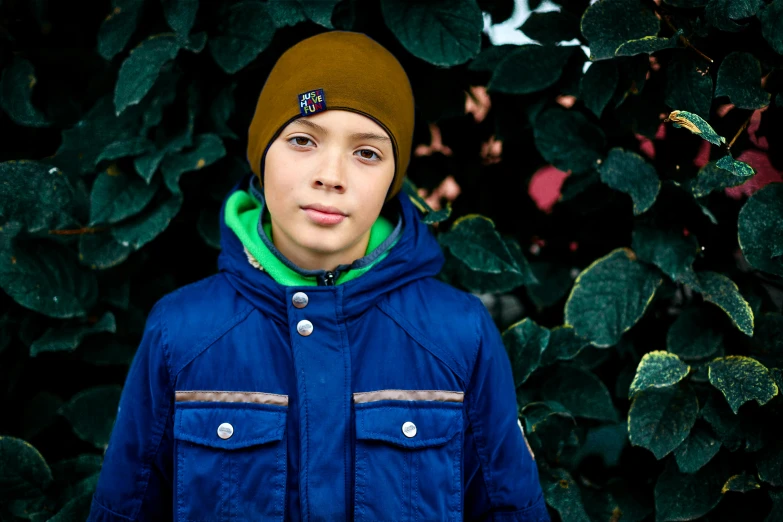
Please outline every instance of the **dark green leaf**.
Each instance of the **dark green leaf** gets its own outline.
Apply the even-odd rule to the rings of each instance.
[[[519,48],[517,44],[503,44],[501,45],[495,45],[484,48],[468,65],[468,69],[474,71],[480,71],[493,72],[501,61]],[[535,14],[534,12],[531,16]]]
[[[140,10],[145,0],[112,0],[112,11],[104,20],[99,28],[97,50],[100,55],[108,61],[125,48],[136,28]]]
[[[643,391],[636,395],[631,405],[628,416],[628,427],[631,445],[646,447],[660,460],[680,445],[687,437],[696,420],[699,411],[697,398],[688,386],[675,385],[664,388],[654,388]]]
[[[534,121],[534,136],[536,147],[544,158],[560,170],[565,171],[570,170],[574,173],[580,173],[594,169],[601,157],[605,142],[605,137],[601,128],[588,121],[585,115],[575,110],[567,110],[561,107],[553,107],[540,112]]]
[[[502,335],[502,338],[511,363],[516,387],[521,386],[538,366],[542,353],[546,349],[550,336],[549,330],[538,325],[531,319],[527,318],[509,327]]]
[[[727,96],[736,107],[744,109],[759,109],[767,106],[770,102],[771,95],[762,89],[761,84],[762,71],[759,60],[749,52],[732,52],[724,58],[718,71],[715,97]]]
[[[32,398],[25,402],[21,425],[22,425],[21,436],[26,439],[31,439],[51,426],[57,419],[57,412],[63,403],[62,399],[58,396],[46,391],[36,393]]]
[[[573,283],[574,277],[571,276],[571,270],[567,265],[556,262],[531,262],[530,267],[531,271],[538,283],[531,283],[527,285],[527,291],[530,298],[539,310],[541,310],[554,304],[567,294]]]
[[[783,19],[783,0],[775,0],[757,13],[757,17],[761,23],[761,31],[763,36],[769,44],[772,49],[779,54],[783,54],[783,31],[781,31],[781,19]]]
[[[210,39],[209,44],[210,51],[216,63],[229,74],[233,74],[242,69],[255,59],[271,42],[276,30],[275,23],[267,9],[267,4],[259,2],[246,0],[233,4],[227,9],[227,13],[220,26],[220,33]]]
[[[692,264],[699,251],[699,246],[695,237],[691,235],[686,237],[672,230],[665,230],[643,225],[634,228],[632,238],[632,248],[640,260],[654,264],[674,281],[682,281],[685,276],[693,274]]]
[[[45,460],[38,450],[25,441],[14,437],[6,436],[0,436],[0,500],[7,502],[12,499],[31,498],[40,495],[52,481],[52,474]]]
[[[633,201],[633,209],[634,215],[638,215],[646,211],[653,205],[660,189],[661,183],[653,166],[647,163],[639,154],[616,147],[610,150],[608,156],[598,168],[601,175],[601,180],[613,189],[629,194]]]
[[[460,284],[470,291],[480,293],[500,293],[509,292],[521,286],[536,283],[537,281],[526,259],[523,255],[520,247],[516,240],[504,236],[503,241],[520,269],[520,273],[509,272],[491,273],[473,270],[460,260],[455,258],[457,265],[457,278]]]
[[[301,0],[278,0],[267,3],[267,11],[273,20],[276,27],[280,28],[297,25],[297,23],[306,21],[307,19]]]
[[[617,49],[623,44],[628,41],[642,38],[646,36],[656,36],[660,29],[660,22],[652,10],[638,0],[599,0],[587,8],[582,17],[581,24],[581,32],[588,41],[591,55],[590,60],[595,61],[614,57]]]
[[[585,105],[596,117],[600,118],[604,109],[611,99],[619,81],[619,74],[617,66],[614,61],[600,61],[591,64],[587,71],[582,77],[579,84],[580,94],[580,98],[584,101]]]
[[[541,477],[543,491],[547,504],[552,507],[560,514],[561,520],[571,522],[590,522],[590,519],[585,511],[583,504],[579,486],[565,469],[558,468],[551,469],[547,475]]]
[[[435,212],[418,193],[417,187],[406,176],[403,182],[402,190],[406,193],[411,201],[419,210],[422,214],[422,221],[429,224],[437,223],[447,220],[451,213],[451,205],[449,204]]]
[[[0,177],[3,181],[0,185],[0,214],[4,219],[19,222],[23,229],[30,233],[36,233],[79,226],[74,216],[80,199],[79,193],[71,183],[67,175],[57,168],[37,161],[20,160],[0,163]]]
[[[702,74],[706,68],[705,62],[699,62],[690,54],[690,50],[674,50],[674,55],[666,71],[666,83],[664,91],[664,102],[674,111],[694,113],[702,118],[709,118],[711,105],[713,97],[713,80],[709,74]]]
[[[46,127],[50,125],[47,119],[32,103],[31,97],[33,88],[37,82],[33,65],[22,57],[14,56],[10,65],[4,69],[0,83],[0,104],[11,119],[19,125],[30,127]]]
[[[577,356],[582,350],[590,345],[589,341],[579,338],[576,334],[573,327],[562,325],[554,328],[550,330],[550,335],[549,342],[541,357],[541,366],[553,364],[559,360],[570,360]]]
[[[97,282],[94,274],[81,268],[71,251],[54,243],[37,242],[31,245],[17,246],[12,253],[5,252],[0,263],[0,287],[19,304],[27,308],[55,318],[68,318],[84,316],[97,300]]]
[[[144,137],[136,137],[125,139],[114,142],[105,147],[95,159],[96,168],[101,161],[109,161],[124,157],[141,155],[146,153],[154,148],[153,144]]]
[[[688,187],[694,196],[698,198],[704,197],[713,191],[736,186],[743,184],[751,177],[755,175],[755,171],[748,165],[744,163],[735,161],[730,156],[726,156],[717,161],[711,161],[699,170],[697,177],[689,182]],[[735,163],[741,163],[751,168],[750,170],[744,169],[740,170],[735,168]],[[723,166],[728,157],[731,164],[723,167],[717,163],[722,162]]]
[[[579,19],[570,12],[558,11],[549,11],[547,12],[532,12],[521,27],[519,29],[532,39],[543,44],[555,44],[566,41],[570,41],[579,37],[580,30],[579,25]]]
[[[108,444],[115,419],[122,390],[120,386],[100,386],[86,389],[76,394],[60,409],[60,413],[67,418],[77,436],[83,440],[90,443],[99,448],[105,449]]]
[[[226,152],[221,139],[215,134],[202,134],[197,136],[192,150],[186,152],[175,156],[171,155],[166,158],[161,167],[165,182],[168,188],[172,193],[176,194],[180,193],[179,180],[182,174],[203,168],[212,164],[224,156]]]
[[[760,405],[765,404],[779,393],[778,387],[773,380],[768,369],[756,360],[745,356],[734,355],[716,359],[709,364],[709,382],[723,393],[732,410],[736,414],[742,404],[754,399]]]
[[[680,38],[683,34],[683,29],[678,29],[672,37],[664,38],[660,38],[656,36],[647,36],[639,39],[629,40],[618,47],[615,53],[616,56],[631,56],[644,53],[649,54],[662,50],[674,48],[678,47]]]
[[[116,322],[114,316],[111,312],[106,312],[95,324],[79,325],[71,325],[60,328],[51,328],[46,331],[43,336],[35,341],[30,347],[30,356],[34,357],[43,352],[72,351],[76,349],[86,337],[98,333],[107,332],[116,333]]]
[[[623,422],[616,424],[608,424],[594,427],[589,430],[580,451],[580,458],[584,458],[592,455],[599,456],[607,467],[618,466],[621,454],[627,444],[628,440],[627,424]]]
[[[221,250],[219,224],[220,222],[218,209],[209,209],[205,208],[200,212],[197,224],[197,229],[200,235],[207,245],[218,250]]]
[[[233,94],[237,84],[231,83],[220,91],[220,92],[214,100],[210,107],[210,115],[216,134],[221,137],[238,140],[239,138],[228,125],[227,121],[231,116],[234,111],[235,105]]]
[[[137,250],[156,237],[165,230],[170,222],[176,215],[182,206],[183,198],[181,194],[176,194],[167,200],[121,223],[112,229],[112,234],[117,241],[124,246],[129,246]]]
[[[748,336],[753,336],[753,313],[751,308],[740,292],[736,284],[731,279],[720,273],[709,271],[697,272],[694,278],[685,282],[690,286],[702,294],[703,299],[713,303],[726,312],[737,328]]]
[[[714,308],[705,306],[694,306],[683,309],[667,333],[667,350],[687,361],[700,361],[711,357],[717,353],[723,344],[723,334],[717,327],[718,323],[714,315],[718,311],[713,312]]]
[[[655,269],[636,261],[633,252],[626,248],[619,248],[593,262],[577,277],[565,307],[565,324],[573,326],[577,335],[590,341],[595,346],[604,347],[616,345],[625,331],[629,330],[643,315],[662,279]]]
[[[710,25],[723,31],[732,32],[738,32],[746,28],[748,24],[740,24],[733,21],[729,15],[732,4],[742,2],[745,0],[710,0],[705,8],[705,16]]]
[[[721,442],[714,437],[709,429],[703,423],[698,422],[691,430],[687,438],[674,450],[674,454],[679,470],[683,473],[695,473],[709,462],[719,451],[721,447]]]
[[[682,474],[670,459],[665,469],[658,478],[655,488],[656,521],[665,522],[697,519],[712,510],[720,501],[722,497],[721,489],[728,476],[718,461],[714,460],[694,474]]]
[[[158,179],[149,185],[134,173],[126,173],[113,166],[100,173],[93,184],[91,195],[90,222],[89,227],[100,223],[113,224],[139,213],[153,199],[160,185]]]
[[[645,354],[638,365],[635,377],[631,384],[628,395],[629,400],[638,393],[645,390],[655,388],[663,388],[671,386],[679,382],[687,376],[691,367],[683,363],[676,355],[662,351],[653,351]]]
[[[558,367],[554,375],[548,379],[542,388],[541,393],[545,400],[558,402],[567,408],[573,416],[615,422],[617,421],[617,412],[614,407],[609,393],[604,383],[591,372],[570,366],[563,365]]]
[[[770,183],[753,194],[745,203],[739,213],[738,222],[738,236],[739,244],[746,259],[753,267],[771,274],[783,276],[783,235],[779,231],[783,230],[783,183]]]
[[[526,94],[542,90],[556,83],[562,73],[566,63],[574,52],[574,47],[565,47],[549,45],[544,46],[531,44],[521,46],[502,60],[494,71],[488,86],[488,91],[510,94]]]
[[[494,223],[489,219],[483,216],[473,214],[462,217],[454,222],[450,230],[440,236],[441,244],[450,250],[452,254],[466,264],[471,270],[498,274],[506,272],[521,274],[520,268],[503,240],[494,227]]]
[[[97,343],[92,343],[88,341],[79,350],[77,354],[81,360],[89,364],[100,366],[109,366],[113,365],[128,366],[131,364],[137,348],[137,344],[132,344],[113,341]]]
[[[731,491],[744,493],[762,488],[761,486],[756,478],[744,472],[742,474],[734,475],[729,478],[724,485],[721,491],[723,493]]]
[[[54,163],[62,168],[75,169],[84,174],[94,172],[97,157],[114,142],[137,138],[140,126],[140,115],[137,109],[142,110],[142,106],[134,106],[125,111],[119,117],[115,115],[111,94],[100,99],[76,125],[62,132],[62,142],[53,160]]]
[[[435,0],[424,3],[413,0],[381,0],[381,8],[386,25],[407,50],[416,57],[438,66],[452,66],[462,64],[476,56],[481,48],[481,35],[483,27],[483,19],[481,11],[473,0]]]
[[[193,26],[199,5],[199,0],[162,0],[164,15],[169,26],[177,33],[184,36],[188,35]]]
[[[716,166],[731,173],[736,177],[742,178],[746,180],[753,176],[756,172],[749,164],[735,160],[731,155],[727,155],[716,161]]]
[[[756,459],[756,464],[759,478],[765,482],[777,487],[783,486],[783,443],[778,439],[775,443],[766,448],[760,453]]]
[[[668,115],[668,120],[673,122],[674,128],[684,128],[697,135],[709,142],[715,145],[721,145],[725,143],[725,138],[718,135],[710,125],[706,121],[696,114],[680,110],[675,110]]]
[[[701,412],[701,416],[708,422],[724,446],[728,448],[730,451],[734,451],[743,446],[745,435],[740,418],[732,412],[729,406],[723,398],[717,395],[713,396],[711,395],[708,399],[704,407]]]
[[[133,250],[129,245],[124,245],[117,241],[109,231],[102,231],[94,234],[84,234],[79,237],[79,259],[82,264],[89,267],[94,270],[103,270],[117,265],[126,260]]]
[[[770,358],[779,364],[783,362],[783,315],[776,312],[770,312],[756,316],[756,326],[753,337],[752,352],[764,358]]]
[[[160,75],[161,69],[166,63],[174,59],[180,50],[180,42],[175,35],[161,34],[149,37],[138,45],[125,60],[120,68],[114,95],[114,103],[117,115],[121,114],[128,106],[138,104],[151,89]]]

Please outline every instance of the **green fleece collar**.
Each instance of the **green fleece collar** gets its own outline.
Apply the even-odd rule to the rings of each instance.
[[[250,263],[269,274],[275,281],[284,286],[318,286],[318,280],[316,276],[320,271],[307,271],[296,266],[274,247],[272,240],[272,231],[269,213],[264,204],[263,197],[256,197],[252,191],[236,190],[226,201],[224,218],[227,225],[237,236],[243,244]],[[341,284],[356,278],[362,275],[387,256],[389,251],[401,236],[401,221],[397,227],[380,215],[371,228],[368,246],[364,257],[357,260],[350,265],[342,265],[338,268],[339,274],[334,284]],[[258,224],[263,214],[262,228],[266,237],[260,236]]]

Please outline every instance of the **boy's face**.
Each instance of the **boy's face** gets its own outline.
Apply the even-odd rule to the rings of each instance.
[[[365,254],[371,227],[379,215],[394,176],[395,164],[391,140],[382,127],[365,115],[343,110],[327,110],[311,116],[301,117],[287,125],[266,152],[263,174],[264,194],[271,216],[274,245],[289,259],[304,269],[332,269],[343,263],[349,264]],[[326,212],[305,208],[313,205],[333,208]]]

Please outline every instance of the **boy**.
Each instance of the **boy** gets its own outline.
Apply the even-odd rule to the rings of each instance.
[[[288,50],[275,65],[261,93],[249,131],[248,158],[254,174],[236,184],[222,207],[220,273],[168,294],[153,307],[126,382],[92,506],[89,521],[370,520],[479,520],[549,521],[535,464],[519,426],[512,373],[499,333],[480,299],[435,280],[444,260],[439,245],[410,200],[399,192],[411,152],[415,105],[408,78],[398,61],[375,41],[360,33],[333,31],[308,38]]]

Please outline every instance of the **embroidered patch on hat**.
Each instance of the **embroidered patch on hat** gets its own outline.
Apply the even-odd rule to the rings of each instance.
[[[298,99],[300,107],[300,111],[301,115],[306,116],[321,112],[327,109],[325,97],[323,89],[314,89],[316,90],[306,92],[298,95]]]

